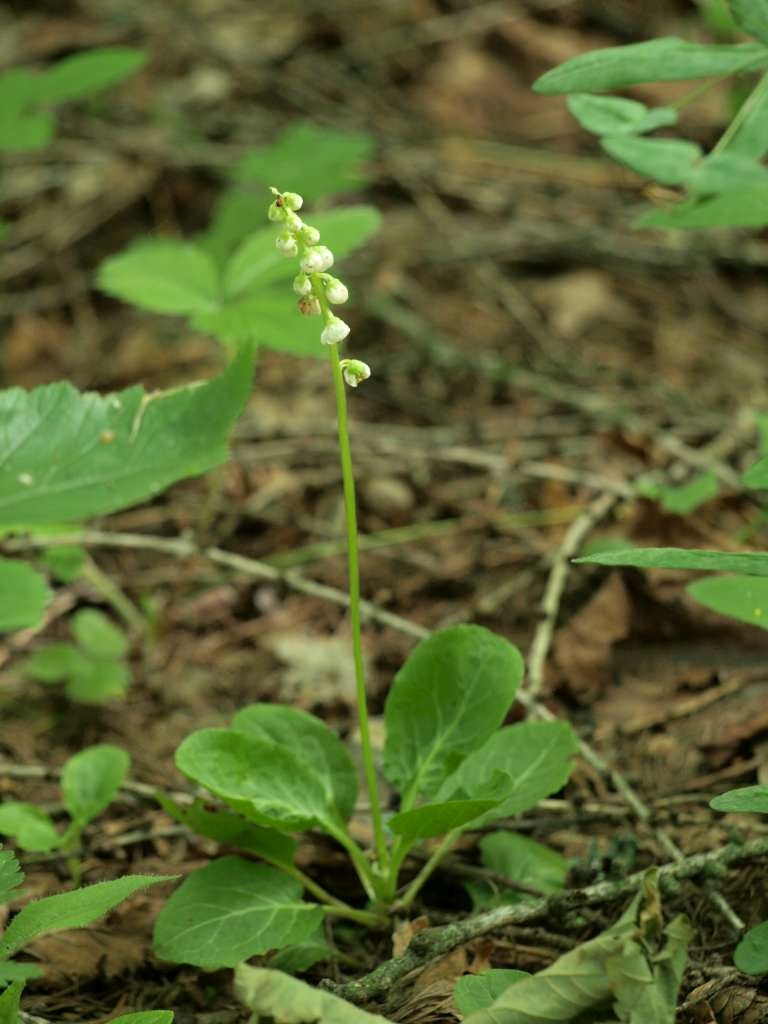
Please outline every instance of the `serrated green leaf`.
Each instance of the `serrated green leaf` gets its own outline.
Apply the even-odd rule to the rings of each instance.
[[[633,222],[633,227],[642,228],[656,227],[661,228],[698,229],[721,227],[744,227],[759,228],[768,225],[768,187],[761,186],[738,191],[724,192],[715,196],[702,199],[695,199],[666,209],[656,210],[642,215]]]
[[[491,1006],[510,986],[529,976],[527,972],[508,969],[490,969],[475,975],[465,975],[459,979],[454,987],[453,996],[457,1008],[463,1016],[467,1016],[471,1013]]]
[[[657,568],[730,572],[760,577],[768,577],[768,554],[758,553],[725,552],[694,549],[670,548],[636,548],[621,551],[606,551],[575,559],[575,563],[591,563],[609,566],[623,566],[652,569]]]
[[[568,97],[567,104],[571,113],[584,129],[599,135],[637,135],[665,126],[674,125],[677,121],[677,111],[671,107],[662,107],[651,109],[641,102],[621,97],[603,96],[586,93],[577,93]]]
[[[42,898],[28,904],[16,914],[0,940],[0,959],[11,955],[39,935],[86,926],[138,891],[160,883],[175,880],[178,876],[152,876],[136,875],[94,884],[76,890]]]
[[[141,240],[102,263],[99,268],[97,278],[99,288],[108,294],[151,312],[180,315],[188,315],[217,311],[221,299],[217,268],[206,252],[194,244],[167,239]]]
[[[102,704],[110,700],[123,697],[130,683],[130,673],[126,664],[110,658],[100,658],[86,655],[75,672],[67,678],[66,693],[70,699],[85,703]]]
[[[273,144],[254,150],[242,157],[235,166],[233,175],[236,180],[262,186],[265,191],[271,185],[283,191],[294,191],[300,193],[308,204],[323,197],[337,195],[366,184],[367,178],[361,171],[361,165],[371,157],[373,149],[373,138],[366,134],[341,133],[304,121],[291,124]]]
[[[419,794],[429,797],[437,791],[445,777],[472,751],[480,747],[502,722],[522,680],[524,667],[520,652],[507,641],[478,626],[463,625],[435,633],[418,644],[396,676],[385,705],[387,735],[384,752],[384,771],[389,781],[410,798]]]
[[[739,970],[748,975],[760,975],[768,973],[768,920],[748,931],[738,944],[734,953],[734,963]]]
[[[702,157],[702,151],[696,144],[679,139],[653,139],[630,136],[605,136],[600,140],[602,148],[611,156],[639,174],[667,185],[675,185],[684,183],[690,175],[695,165]]]
[[[768,0],[730,0],[730,8],[737,23],[742,30],[765,44],[768,44]]]
[[[498,831],[483,837],[479,842],[483,866],[495,874],[516,882],[531,886],[545,893],[558,891],[564,888],[568,867],[568,861],[554,850],[530,838],[511,831]],[[470,882],[466,886],[473,901],[473,908],[477,910],[514,902],[518,902],[531,898],[518,890],[494,887],[483,882]]]
[[[129,643],[122,631],[103,613],[95,609],[83,609],[74,615],[72,621],[72,632],[80,647],[87,653],[96,657],[107,658],[118,658],[126,653]]]
[[[471,822],[485,812],[497,805],[497,800],[471,800],[457,800],[428,804],[395,815],[386,822],[389,828],[396,834],[411,843],[423,839],[446,834]]]
[[[174,1017],[174,1012],[169,1010],[150,1010],[130,1013],[111,1018],[109,1024],[172,1024]]]
[[[288,289],[281,287],[258,290],[248,297],[227,302],[218,312],[193,316],[190,323],[196,330],[213,335],[219,341],[233,346],[252,341],[259,346],[302,357],[325,358],[328,354],[319,340],[323,325],[319,317],[301,315]]]
[[[60,103],[82,98],[113,86],[138,70],[147,60],[147,52],[129,47],[114,46],[97,48],[67,57],[59,61],[51,68],[38,76],[35,90],[36,98],[41,103]]]
[[[313,987],[280,971],[240,964],[235,971],[235,995],[253,1014],[250,1024],[256,1024],[262,1018],[279,1020],[283,1024],[392,1024],[387,1019],[359,1008],[329,993]]]
[[[20,629],[37,626],[42,620],[45,608],[52,595],[43,577],[25,562],[13,559],[0,558],[0,632],[8,632]]]
[[[18,801],[6,801],[0,805],[0,834],[13,837],[22,849],[32,852],[48,852],[58,847],[61,843],[62,836],[56,829],[49,815],[43,810],[32,804]]]
[[[474,799],[497,800],[497,806],[478,817],[472,824],[475,828],[502,817],[511,817],[534,807],[539,801],[560,789],[570,776],[578,743],[569,723],[559,721],[545,722],[532,721],[509,726],[495,732],[481,748],[469,754],[453,774],[446,778],[437,794],[437,800]]]
[[[72,757],[65,763],[61,777],[61,786],[66,810],[78,826],[85,825],[99,815],[112,801],[126,777],[130,767],[130,756],[123,750],[110,744],[99,744],[85,749]]]
[[[700,579],[686,586],[687,592],[696,600],[711,610],[738,620],[768,630],[768,578],[759,578],[752,576],[723,576]]]
[[[265,228],[246,238],[229,259],[223,273],[223,289],[229,298],[241,296],[253,288],[294,277],[298,272],[298,265],[295,259],[288,259],[276,249],[275,242],[277,231],[273,225]],[[361,205],[345,207],[327,212],[309,216],[307,222],[320,231],[322,243],[331,249],[337,262],[343,259],[370,238],[377,231],[380,221],[379,213],[374,207]],[[291,295],[286,295],[287,301],[291,302]]]
[[[319,905],[302,902],[302,885],[275,868],[230,856],[215,861],[203,868],[192,872],[166,903],[157,919],[154,935],[155,952],[160,958],[179,963],[187,963],[207,969],[233,967],[252,956],[297,943],[316,930],[325,912]]]
[[[41,556],[41,560],[57,580],[63,583],[70,583],[80,575],[86,563],[88,556],[86,550],[80,545],[62,545],[45,550]]]
[[[347,821],[355,806],[358,790],[357,774],[348,750],[336,734],[320,719],[298,708],[276,704],[258,703],[245,707],[232,718],[232,729],[275,744],[292,752],[323,784],[328,802],[335,805],[342,818]]]
[[[22,883],[25,877],[17,858],[13,851],[0,848],[0,904],[8,903],[14,897],[15,892]]]
[[[12,983],[0,996],[0,1024],[20,1024],[21,1019],[19,1015],[20,998],[24,987],[24,981],[18,980]]]
[[[709,806],[716,810],[724,812],[743,812],[768,814],[768,785],[753,785],[732,790],[714,797],[710,802]]]
[[[105,514],[144,501],[179,479],[201,473],[228,459],[228,435],[250,393],[252,352],[241,350],[224,373],[209,381],[148,395],[138,386],[113,395],[81,394],[65,381],[27,391],[16,387],[0,392],[0,466],[0,525],[33,524],[70,521]],[[56,438],[56,458],[51,460],[51,438]]]
[[[533,87],[535,92],[547,95],[567,93],[600,92],[648,82],[677,81],[720,76],[768,67],[768,49],[758,44],[725,45],[692,43],[672,36],[640,43],[602,49],[579,55],[548,71],[535,82]]]
[[[189,807],[183,808],[158,790],[155,798],[168,814],[194,831],[229,846],[238,847],[245,851],[256,854],[273,863],[290,866],[293,862],[298,844],[291,837],[272,829],[263,828],[245,820],[239,815],[226,811],[207,811],[199,800]]]
[[[320,779],[291,752],[275,744],[235,730],[208,729],[194,732],[183,741],[176,752],[176,767],[189,778],[208,789],[237,811],[258,824],[283,831],[296,832],[320,826],[332,833],[344,826]]]

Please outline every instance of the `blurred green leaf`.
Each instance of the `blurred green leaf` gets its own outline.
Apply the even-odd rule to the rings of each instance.
[[[696,163],[702,156],[702,151],[696,144],[678,139],[653,139],[630,136],[604,136],[600,141],[603,149],[611,156],[639,174],[666,185],[675,185],[684,183],[691,173]]]
[[[567,102],[570,112],[585,130],[600,135],[637,135],[665,126],[674,125],[677,121],[677,111],[671,107],[660,107],[651,109],[639,101],[619,97],[595,95],[587,93],[576,93],[568,97]]]
[[[72,632],[81,648],[87,653],[102,658],[119,658],[127,652],[129,645],[128,641],[123,632],[103,613],[95,609],[84,609],[74,615],[72,621]]]
[[[711,610],[738,620],[768,630],[768,578],[760,578],[753,576],[717,576],[697,580],[687,586],[687,592],[696,600]]]
[[[220,295],[217,269],[210,257],[199,247],[193,244],[167,239],[145,240],[135,243],[120,253],[105,260],[99,267],[97,278],[99,288],[108,294],[151,312],[180,315],[213,312],[219,308]]]
[[[739,970],[749,975],[759,975],[768,974],[768,920],[748,931],[740,941],[734,953],[734,963]]]
[[[51,592],[42,576],[25,562],[13,559],[0,558],[0,631],[7,632],[37,626],[41,621],[47,604],[51,597]]]
[[[37,77],[35,88],[36,100],[45,103],[61,103],[83,98],[116,84],[135,72],[146,63],[147,55],[145,51],[127,47],[114,46],[92,49],[62,59]]]

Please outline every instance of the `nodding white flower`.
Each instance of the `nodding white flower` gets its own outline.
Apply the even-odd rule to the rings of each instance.
[[[292,192],[282,193],[282,199],[285,206],[292,211],[298,211],[303,205],[303,197],[299,194]]]
[[[304,243],[308,245],[314,245],[320,241],[320,234],[319,229],[304,223],[299,232],[299,236]]]
[[[318,299],[312,295],[304,295],[298,301],[298,308],[301,313],[308,316],[313,315],[319,315],[321,312],[321,307]]]
[[[330,249],[325,246],[314,246],[306,250],[301,260],[301,268],[305,273],[310,274],[323,272],[329,269],[333,265],[334,259],[333,255]]]
[[[339,279],[328,276],[325,286],[326,296],[329,302],[335,304],[343,304],[349,299],[349,293],[347,288]]]
[[[307,275],[302,273],[296,276],[293,282],[293,290],[297,295],[304,296],[309,295],[312,291],[312,283],[310,279]]]
[[[349,325],[338,317],[332,316],[327,322],[321,334],[321,343],[328,345],[334,345],[339,343],[345,339],[350,333],[350,329]]]
[[[301,218],[293,211],[286,209],[284,213],[283,219],[287,229],[296,235],[304,226]]]
[[[276,246],[281,253],[287,257],[293,257],[298,255],[298,244],[293,236],[287,232],[283,232],[276,238]]]
[[[371,377],[371,370],[367,363],[360,360],[352,359],[343,359],[340,363],[345,382],[351,387],[357,387],[359,383]]]

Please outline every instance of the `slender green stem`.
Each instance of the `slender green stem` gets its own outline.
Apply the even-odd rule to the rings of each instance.
[[[146,622],[142,613],[130,600],[108,575],[102,571],[89,556],[82,570],[82,577],[93,585],[120,616],[126,624],[131,632],[140,635],[145,632]]]
[[[304,888],[322,902],[328,906],[329,910],[337,916],[346,918],[368,926],[374,926],[381,925],[384,918],[376,913],[354,908],[335,897],[324,889],[298,868],[293,865],[282,864],[274,864],[305,887]]]
[[[461,834],[461,829],[456,829],[446,835],[423,866],[419,872],[407,887],[402,897],[398,900],[397,907],[407,909],[411,904],[422,887],[457,840]]]
[[[346,389],[337,345],[329,345],[329,353],[333,376],[337,410],[337,422],[344,495],[347,544],[350,615],[357,704],[364,772],[370,803],[377,854],[381,870],[386,871],[389,854],[385,834],[370,733],[361,633],[360,585],[356,497],[348,424]],[[328,322],[331,314],[322,284],[317,275],[312,275],[314,293],[320,303],[323,319]]]

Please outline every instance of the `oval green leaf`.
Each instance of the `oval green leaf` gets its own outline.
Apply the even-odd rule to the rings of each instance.
[[[61,843],[62,836],[56,829],[49,815],[43,810],[32,804],[15,801],[6,801],[0,807],[0,834],[13,837],[21,848],[30,852],[48,852],[58,847]]]
[[[0,632],[7,632],[37,626],[42,620],[45,608],[52,595],[43,577],[26,563],[13,559],[0,558]]]
[[[760,975],[768,973],[768,920],[748,931],[738,944],[734,953],[734,962],[737,968],[748,975]]]
[[[396,676],[384,708],[387,735],[384,752],[384,771],[389,781],[411,799],[420,793],[428,797],[436,792],[445,777],[472,751],[481,746],[503,721],[523,677],[524,665],[519,651],[506,640],[479,626],[463,625],[435,633],[418,644]]]
[[[743,31],[759,40],[764,44],[768,44],[768,0],[729,0],[730,8],[734,18]]]
[[[675,185],[684,183],[694,170],[696,164],[702,157],[702,151],[696,144],[676,139],[653,139],[630,136],[606,136],[601,139],[601,146],[610,156],[624,164],[637,173],[666,185]]]
[[[530,976],[527,972],[509,969],[491,969],[476,975],[465,975],[458,980],[454,988],[453,994],[457,1009],[464,1017],[476,1011],[488,1008],[513,984]]]
[[[72,632],[80,647],[89,654],[96,657],[111,658],[118,658],[125,654],[129,645],[124,633],[103,613],[95,609],[83,609],[75,614],[72,620]]]
[[[623,566],[652,569],[657,568],[730,572],[740,573],[751,576],[768,577],[768,554],[758,553],[724,552],[693,549],[667,548],[638,548],[614,551],[605,551],[575,559],[575,563],[591,563],[609,566]]]
[[[162,959],[178,963],[186,963],[206,969],[233,967],[253,956],[299,943],[316,930],[324,915],[323,907],[302,901],[302,885],[275,868],[230,856],[219,859],[190,874],[163,907],[155,924],[154,941],[156,954]]]
[[[112,801],[126,777],[130,766],[130,757],[124,750],[110,744],[101,744],[87,748],[72,757],[65,764],[60,778],[65,808],[78,826],[83,826],[100,814]]]
[[[716,810],[724,812],[747,812],[768,814],[768,786],[764,785],[747,786],[728,791],[713,798],[710,802],[710,807]]]
[[[471,822],[484,812],[494,807],[499,802],[495,800],[456,800],[424,805],[395,815],[386,823],[393,832],[409,842],[415,842],[422,839],[446,834]]]
[[[768,629],[768,579],[749,576],[720,576],[701,579],[689,584],[686,589],[692,597],[707,608],[745,623],[764,629]]]
[[[98,287],[106,293],[138,307],[152,312],[178,315],[210,312],[218,309],[220,297],[217,268],[205,251],[193,244],[170,240],[142,240],[120,253],[109,258],[100,265],[97,277]]]
[[[635,135],[650,131],[660,127],[675,124],[677,120],[677,111],[671,107],[662,107],[651,110],[643,103],[626,98],[578,93],[568,97],[567,102],[569,110],[584,129],[599,135]]]

